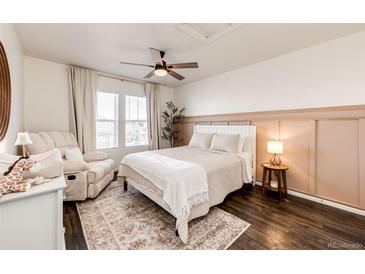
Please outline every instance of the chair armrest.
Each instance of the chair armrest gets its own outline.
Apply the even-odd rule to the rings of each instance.
[[[85,161],[75,160],[65,160],[63,162],[64,166],[63,168],[64,170],[64,174],[76,173],[81,172],[88,169],[87,165]]]
[[[106,153],[99,151],[92,151],[94,152],[89,152],[84,154],[83,157],[86,162],[101,161],[107,159],[108,155]]]

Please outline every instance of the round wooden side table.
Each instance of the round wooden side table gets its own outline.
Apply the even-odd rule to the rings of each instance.
[[[272,165],[269,163],[262,163],[261,165],[263,168],[262,190],[262,196],[265,192],[265,188],[275,192],[278,192],[279,199],[280,201],[282,200],[282,196],[283,194],[286,199],[287,197],[287,191],[286,170],[290,169],[289,168],[288,166],[282,164],[278,166]],[[277,188],[272,187],[271,184],[272,177],[273,173],[276,176],[278,184]]]

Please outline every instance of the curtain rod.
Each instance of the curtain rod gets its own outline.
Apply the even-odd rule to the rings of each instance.
[[[76,67],[80,68],[85,69],[96,72],[98,74],[96,75],[102,76],[119,80],[123,81],[127,81],[141,84],[151,83],[149,82],[138,80],[136,80],[120,76],[116,74],[107,73],[99,71],[85,67],[80,66],[76,65],[67,65],[71,67]]]
[[[145,84],[149,82],[147,82],[136,80],[125,78],[118,75],[110,74],[96,71],[96,73],[100,76],[102,76],[115,79],[123,81],[134,82],[134,83]]]

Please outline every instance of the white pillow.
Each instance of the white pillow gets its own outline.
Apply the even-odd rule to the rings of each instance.
[[[245,142],[245,137],[244,136],[240,136],[239,145],[238,150],[239,152],[243,152],[243,150]]]
[[[213,135],[214,134],[206,134],[194,133],[189,143],[189,146],[195,148],[200,148],[208,150],[210,146]]]
[[[72,148],[74,149],[69,149],[65,150],[65,156],[66,160],[76,160],[83,161],[84,159],[81,152],[79,148]]]
[[[226,152],[233,153],[237,153],[241,151],[239,151],[240,139],[240,135],[238,134],[233,134],[227,135],[217,134],[213,136],[209,150],[214,151]]]
[[[83,157],[86,162],[101,161],[107,159],[108,155],[106,153],[99,151],[92,151],[94,152],[89,152],[84,154]]]

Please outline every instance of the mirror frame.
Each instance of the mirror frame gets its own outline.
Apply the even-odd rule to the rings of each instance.
[[[4,138],[7,132],[10,118],[11,100],[11,85],[9,67],[7,57],[4,48],[0,40],[0,141]]]

